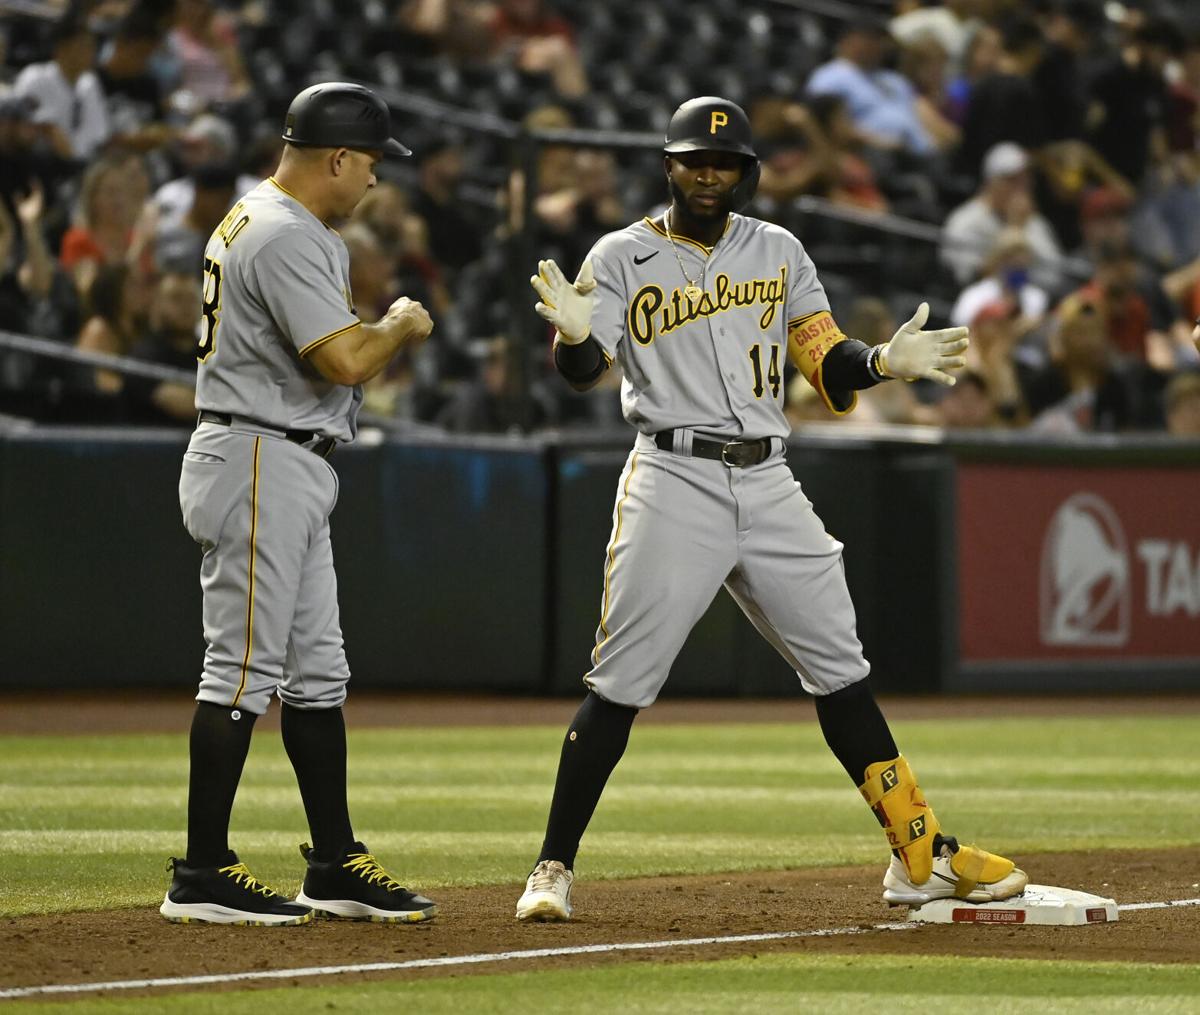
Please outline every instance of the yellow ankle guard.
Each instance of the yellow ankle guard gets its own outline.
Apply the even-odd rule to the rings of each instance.
[[[899,755],[895,760],[875,763],[866,768],[865,779],[859,790],[885,831],[890,847],[897,851],[914,885],[922,885],[930,879],[932,872],[932,847],[935,835],[940,831],[939,822],[926,802],[923,794],[906,760]],[[968,870],[959,875],[969,877]]]
[[[951,869],[958,879],[955,888],[955,897],[966,899],[979,883],[993,884],[1007,877],[1015,868],[1014,862],[971,845],[963,845],[950,859]]]

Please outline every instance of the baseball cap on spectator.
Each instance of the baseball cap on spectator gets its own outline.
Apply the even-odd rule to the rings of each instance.
[[[1109,216],[1123,214],[1132,207],[1133,201],[1126,193],[1110,186],[1102,186],[1090,190],[1083,199],[1080,206],[1080,215],[1082,219],[1087,220]]]
[[[1029,168],[1030,162],[1028,154],[1015,142],[1005,141],[994,145],[986,154],[982,164],[983,178],[990,181],[995,178],[1014,175],[1023,172]]]
[[[194,118],[183,130],[180,135],[180,141],[184,144],[208,144],[231,158],[237,151],[237,136],[234,127],[226,120],[214,114],[204,113]]]

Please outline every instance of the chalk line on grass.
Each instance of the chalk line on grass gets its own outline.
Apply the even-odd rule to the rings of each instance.
[[[0,989],[0,1000],[59,994],[69,994],[217,984],[263,980],[284,980],[288,979],[516,961],[527,959],[712,945],[860,935],[877,931],[905,931],[922,925],[914,923],[880,923],[865,927],[859,926],[696,938],[585,945],[451,956],[403,961],[251,971],[247,972],[69,984],[56,984]],[[1191,906],[1200,906],[1200,898],[1122,904],[1117,907],[1121,912]]]

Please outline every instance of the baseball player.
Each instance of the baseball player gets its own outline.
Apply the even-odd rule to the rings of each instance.
[[[287,111],[283,154],[276,174],[238,201],[208,241],[203,264],[203,311],[196,396],[199,420],[184,457],[179,491],[184,524],[203,550],[201,577],[206,655],[191,732],[187,855],[169,860],[174,877],[159,911],[170,921],[267,925],[303,924],[318,915],[385,922],[417,922],[435,916],[435,904],[399,885],[351,831],[346,792],[346,737],[342,710],[349,674],[340,626],[328,519],[338,495],[338,478],[326,459],[335,448],[354,439],[363,383],[382,370],[398,350],[427,338],[433,323],[421,304],[400,297],[374,325],[358,319],[350,290],[348,250],[328,222],[346,217],[375,182],[374,167],[383,157],[411,154],[392,137],[388,106],[368,89],[353,84],[324,83],[299,92]],[[302,890],[293,902],[257,880],[227,844],[230,813],[256,718],[265,712],[273,692],[280,696],[283,743],[296,774],[313,842],[300,848],[308,864]]]
[[[824,738],[880,821],[894,855],[884,877],[884,900],[911,905],[950,895],[974,902],[1006,898],[1023,891],[1028,877],[1010,861],[944,835],[873,697],[842,567],[840,543],[828,534],[784,460],[788,426],[782,410],[784,356],[788,355],[834,413],[852,411],[857,391],[892,378],[930,378],[948,386],[968,344],[967,329],[925,330],[927,303],[883,346],[870,348],[841,334],[809,256],[794,236],[778,226],[737,214],[753,195],[760,174],[746,114],[726,99],[701,96],[679,106],[667,128],[664,165],[672,202],[666,212],[601,238],[571,284],[553,261],[542,261],[531,282],[540,300],[535,309],[556,328],[554,352],[558,369],[577,391],[591,387],[615,359],[623,369],[622,411],[639,433],[619,482],[604,570],[600,620],[586,683],[589,690],[564,739],[543,847],[515,911],[520,920],[568,920],[577,848],[639,710],[653,704],[688,633],[723,584],[762,635],[782,654],[814,699]],[[888,538],[899,544],[906,537],[901,519]]]

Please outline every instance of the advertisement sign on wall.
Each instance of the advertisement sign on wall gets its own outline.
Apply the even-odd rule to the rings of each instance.
[[[1194,470],[1159,468],[1093,468],[1046,465],[959,464],[957,472],[959,631],[960,657],[963,664],[1011,661],[1127,660],[1200,661],[1200,478]]]

